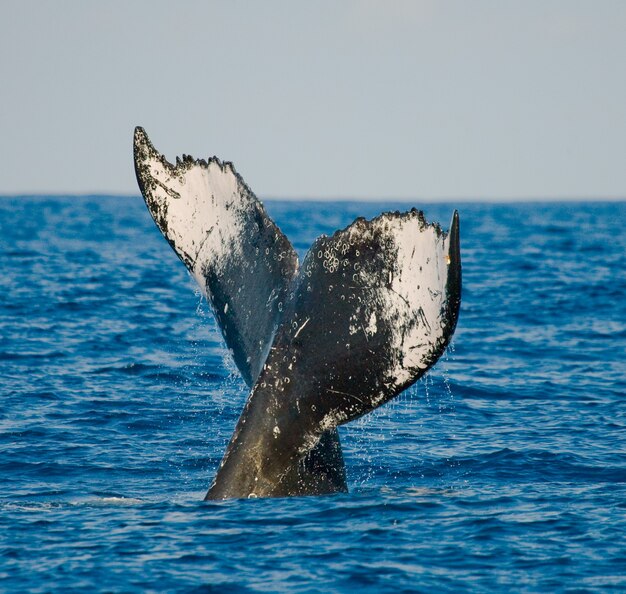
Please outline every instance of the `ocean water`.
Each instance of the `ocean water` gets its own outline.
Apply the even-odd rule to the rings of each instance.
[[[430,204],[267,202],[267,209],[302,254],[315,237],[386,210],[416,206],[447,228],[454,206],[460,210],[464,285],[461,315],[451,350],[425,378],[391,403],[340,430],[351,493],[321,497],[201,502],[248,394],[228,357],[209,311],[183,266],[158,232],[140,198],[98,197],[0,198],[0,591],[5,592],[606,592],[626,589],[626,203]]]

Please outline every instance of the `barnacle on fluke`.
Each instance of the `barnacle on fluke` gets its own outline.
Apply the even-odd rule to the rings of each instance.
[[[136,128],[134,143],[135,166],[139,187],[158,227],[198,282],[208,300],[236,364],[251,391],[207,498],[286,496],[346,491],[345,469],[336,427],[369,412],[394,397],[424,374],[443,353],[455,329],[460,306],[461,274],[458,213],[454,212],[448,234],[437,224],[428,224],[420,210],[384,213],[369,221],[361,218],[329,237],[321,236],[314,242],[300,266],[291,243],[269,217],[264,208],[232,166],[214,157],[205,162],[186,156],[172,165],[154,149],[143,129]]]

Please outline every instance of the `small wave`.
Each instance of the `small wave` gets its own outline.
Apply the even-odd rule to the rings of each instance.
[[[60,503],[56,502],[37,502],[27,501],[21,502],[9,501],[0,503],[0,509],[7,512],[43,512],[52,511],[60,507]]]
[[[135,376],[143,375],[149,372],[155,372],[159,369],[158,366],[140,363],[133,363],[135,362],[122,365],[114,365],[102,367],[95,369],[90,373],[97,374],[107,374],[112,373]]]
[[[17,352],[0,352],[0,360],[30,360],[34,359],[39,360],[43,359],[44,360],[54,359],[66,357],[66,354],[60,351],[34,352],[19,353]]]
[[[32,250],[13,250],[4,252],[4,256],[11,258],[32,258],[41,255],[37,252]]]
[[[80,505],[110,507],[125,507],[142,505],[147,502],[138,498],[119,496],[107,496],[101,497],[89,498],[85,500],[71,502],[72,505]]]

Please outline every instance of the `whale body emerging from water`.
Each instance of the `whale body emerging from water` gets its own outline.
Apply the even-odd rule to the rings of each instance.
[[[461,274],[458,212],[454,212],[448,234],[437,224],[428,224],[420,211],[384,213],[369,221],[361,218],[329,237],[318,237],[301,263],[290,243],[231,164],[218,159],[198,160],[185,156],[172,165],[154,148],[143,129],[135,128],[134,156],[137,181],[150,213],[168,242],[195,278],[211,307],[226,343],[250,393],[206,499],[309,495],[347,491],[344,465],[337,427],[361,416],[392,399],[422,376],[444,352],[455,329],[460,306]]]

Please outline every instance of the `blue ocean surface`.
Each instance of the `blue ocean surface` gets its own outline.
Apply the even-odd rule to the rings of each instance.
[[[207,306],[190,276],[162,237],[139,197],[7,197],[0,199],[0,592],[591,592],[626,591],[626,203],[420,204],[267,201],[266,208],[302,255],[317,235],[344,227],[357,217],[416,206],[447,228],[454,207],[460,210],[463,269],[463,303],[452,347],[427,376],[391,403],[340,429],[348,475],[350,494],[284,499],[202,502],[247,396]]]

